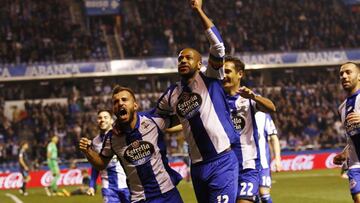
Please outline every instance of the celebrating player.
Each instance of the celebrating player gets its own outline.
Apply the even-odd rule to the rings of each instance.
[[[341,119],[346,131],[347,140],[348,144],[343,151],[334,157],[334,163],[340,165],[346,160],[348,160],[349,171],[348,172],[350,189],[353,199],[355,203],[360,203],[360,135],[360,97],[358,96],[360,92],[360,65],[352,62],[348,62],[341,65],[339,73],[341,82],[343,89],[347,92],[348,96],[344,102],[339,106],[339,112]]]
[[[236,198],[238,171],[238,163],[235,155],[231,148],[231,143],[239,140],[238,136],[231,122],[229,111],[224,92],[221,85],[221,81],[223,78],[223,58],[225,54],[225,48],[219,32],[214,25],[209,19],[202,9],[202,0],[190,0],[191,6],[195,12],[200,18],[206,30],[205,33],[210,43],[210,53],[208,62],[208,66],[204,72],[200,71],[202,60],[199,52],[191,48],[185,48],[179,53],[178,60],[178,72],[181,78],[180,82],[169,87],[167,91],[160,97],[157,107],[157,113],[167,115],[177,114],[184,131],[185,138],[189,144],[191,163],[191,175],[197,201],[201,203],[216,202],[235,202]]]
[[[275,112],[275,107],[272,101],[257,94],[245,86],[240,87],[241,81],[244,75],[245,65],[238,58],[227,56],[225,59],[224,69],[225,67],[225,77],[223,81],[223,86],[227,95],[227,101],[231,110],[231,118],[240,138],[240,142],[233,143],[233,148],[237,156],[239,163],[239,182],[237,198],[239,203],[254,202],[258,194],[259,186],[259,170],[261,169],[260,162],[258,139],[259,138],[257,126],[255,120],[255,113],[259,110],[265,112]]]
[[[170,122],[166,120],[148,113],[137,112],[138,106],[133,91],[127,88],[116,86],[113,91],[112,99],[113,103],[113,111],[117,118],[114,125],[112,132],[106,140],[101,150],[100,155],[89,147],[89,140],[85,138],[80,139],[80,148],[85,154],[94,167],[100,170],[104,169],[115,155],[118,157],[126,173],[131,194],[131,202],[148,202],[167,203],[165,202],[179,203],[183,202],[176,186],[181,179],[180,175],[169,167],[166,155],[166,146],[163,137],[164,135],[162,131],[167,127]]]
[[[91,174],[89,189],[87,193],[92,196],[95,194],[96,181],[99,174],[100,173],[102,184],[102,195],[105,203],[125,203],[130,202],[130,193],[127,187],[126,180],[126,176],[124,171],[119,161],[116,156],[113,156],[106,169],[99,171],[92,167]],[[100,134],[93,139],[91,148],[99,154],[104,142],[111,133],[113,121],[111,111],[107,110],[100,110],[97,115],[97,123],[100,130]]]

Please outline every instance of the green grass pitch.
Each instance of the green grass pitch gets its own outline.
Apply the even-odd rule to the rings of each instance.
[[[333,169],[331,170],[320,170],[296,172],[284,172],[273,174],[272,198],[275,203],[351,203],[352,201],[348,187],[348,180],[340,178],[340,169]],[[24,197],[19,194],[17,190],[0,190],[0,203],[15,203],[15,201],[9,197],[9,194],[13,194],[24,203],[101,203],[102,201],[100,194],[98,194],[94,197],[83,196],[61,197],[47,197],[42,187],[34,189],[29,189],[29,196]],[[196,203],[195,197],[191,183],[182,181],[178,187],[185,203]],[[66,187],[66,189],[70,191],[74,189],[74,187]]]

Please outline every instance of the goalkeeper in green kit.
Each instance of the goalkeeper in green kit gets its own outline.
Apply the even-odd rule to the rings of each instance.
[[[51,140],[47,146],[47,163],[50,170],[53,176],[53,178],[50,185],[50,192],[48,187],[45,187],[45,190],[48,196],[69,196],[68,192],[63,190],[63,193],[59,192],[58,191],[57,182],[60,177],[60,171],[57,160],[58,160],[58,155],[57,144],[59,140],[58,136],[54,135],[51,139]]]

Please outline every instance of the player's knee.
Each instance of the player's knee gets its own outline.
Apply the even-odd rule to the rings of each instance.
[[[265,195],[260,195],[261,202],[264,203],[272,203],[272,199],[270,195],[271,194],[263,194]]]
[[[259,195],[261,196],[262,195],[266,195],[270,194],[270,188],[266,187],[260,187],[259,190]]]

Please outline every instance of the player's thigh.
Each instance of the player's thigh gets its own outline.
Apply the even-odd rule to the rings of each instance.
[[[117,203],[121,202],[119,197],[117,191],[112,189],[106,188],[102,188],[101,191],[102,191],[103,201],[105,203]]]
[[[238,184],[238,162],[235,155],[232,151],[228,156],[218,161],[217,165],[214,168],[213,173],[208,183],[209,193],[208,198],[208,202],[225,203],[230,203],[236,201],[236,196]]]
[[[257,169],[245,169],[241,171],[240,170],[239,178],[239,182],[237,198],[239,200],[245,200],[249,201],[254,202],[259,192],[259,170]]]
[[[268,169],[261,169],[260,172],[260,187],[264,187],[271,188],[272,179],[271,178],[271,173],[270,168],[266,168]]]

